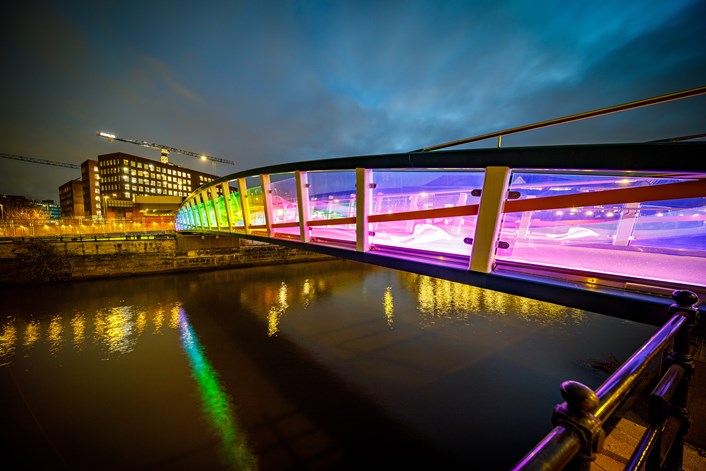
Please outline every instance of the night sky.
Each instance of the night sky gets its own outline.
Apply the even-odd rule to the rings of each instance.
[[[706,85],[706,0],[427,1],[139,1],[27,1],[5,2],[0,16],[2,44],[0,152],[76,164],[112,152],[124,152],[159,160],[159,150],[97,138],[96,131],[107,131],[124,138],[147,141],[237,161],[235,167],[172,154],[171,162],[219,175],[271,164],[325,158],[407,151],[462,138]],[[706,132],[706,95],[681,101],[504,138],[503,146],[646,141]],[[81,175],[79,170],[0,159],[0,193],[58,201],[58,186]]]

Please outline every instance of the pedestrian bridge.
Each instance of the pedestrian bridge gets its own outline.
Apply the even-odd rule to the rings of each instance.
[[[364,156],[292,163],[234,173],[202,186],[185,200],[178,213],[175,224],[178,232],[227,235],[306,249],[373,264],[425,274],[599,312],[620,310],[620,317],[636,315],[644,322],[646,313],[633,310],[638,307],[651,311],[656,299],[678,288],[703,293],[706,289],[706,169],[703,165],[705,142],[662,142],[654,143],[479,149]],[[671,299],[667,296],[655,312],[663,315]],[[615,296],[622,300],[616,307]]]
[[[630,444],[625,469],[682,469],[684,438],[690,428],[688,386],[694,371],[690,334],[699,319],[699,305],[706,292],[706,142],[683,142],[685,138],[646,143],[501,148],[502,135],[706,93],[706,86],[697,89],[405,153],[362,156],[291,163],[238,172],[207,183],[188,196],[176,216],[177,232],[223,235],[300,248],[343,258],[427,275],[660,326],[660,330],[595,391],[571,380],[560,385],[565,402],[553,408],[551,432],[517,464],[513,471],[586,469],[603,448],[607,422],[641,384],[650,381],[651,366],[663,359],[659,382],[649,397],[648,425],[637,444]],[[440,148],[497,136],[499,148],[454,150]]]

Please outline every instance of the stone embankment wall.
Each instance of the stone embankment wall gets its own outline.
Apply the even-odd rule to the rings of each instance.
[[[61,271],[56,278],[67,280],[76,280],[198,270],[205,270],[333,259],[333,257],[297,249],[255,242],[232,237],[176,235],[177,238],[112,240],[43,240],[43,250],[49,250],[49,255],[23,262],[17,258],[16,250],[22,246],[22,241],[3,241],[0,245],[0,284],[10,284],[43,281],[39,278],[48,271]],[[51,268],[27,265],[44,265],[47,258],[52,258]]]

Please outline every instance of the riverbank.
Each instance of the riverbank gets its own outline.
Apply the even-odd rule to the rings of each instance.
[[[333,257],[306,251],[236,238],[211,235],[187,235],[177,234],[158,238],[144,239],[140,238],[102,239],[98,238],[62,240],[58,239],[18,239],[6,240],[0,243],[0,284],[9,285],[119,277],[165,273],[303,262],[332,259]]]

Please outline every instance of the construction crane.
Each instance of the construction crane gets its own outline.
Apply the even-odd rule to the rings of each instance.
[[[219,158],[176,148],[169,146],[137,140],[116,137],[115,135],[103,132],[96,132],[97,136],[105,138],[110,142],[114,140],[124,142],[135,144],[146,147],[157,149],[161,150],[161,163],[168,163],[168,155],[173,152],[210,161],[223,163],[231,165],[235,165],[234,161]]]
[[[12,159],[17,160],[35,163],[42,164],[64,167],[75,169],[81,169],[80,165],[70,163],[53,161],[11,154],[4,153],[0,153],[0,158]]]

